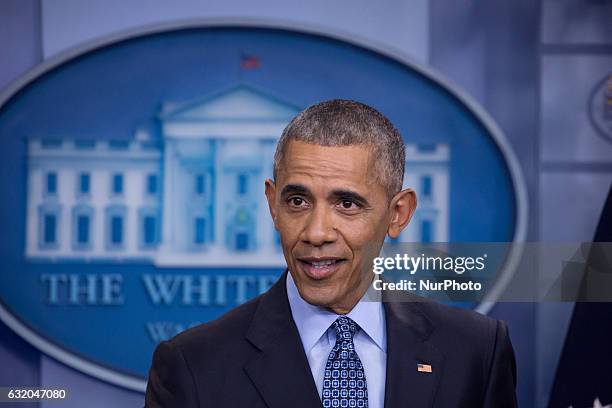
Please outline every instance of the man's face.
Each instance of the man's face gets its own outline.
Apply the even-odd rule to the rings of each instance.
[[[389,203],[387,193],[374,169],[374,158],[370,148],[363,146],[328,147],[296,141],[291,141],[288,145],[275,182],[266,180],[266,194],[275,225],[280,234],[284,255],[293,278],[301,295],[308,303],[332,309],[338,313],[347,313],[361,297],[372,279],[372,260],[377,255],[394,216],[393,202]]]

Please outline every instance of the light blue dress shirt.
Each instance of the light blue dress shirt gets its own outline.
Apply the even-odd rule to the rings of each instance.
[[[384,408],[387,348],[385,318],[384,308],[381,302],[366,301],[362,298],[347,315],[361,327],[354,336],[355,349],[362,363],[366,377],[368,394],[368,408]],[[288,273],[286,285],[288,298],[293,318],[297,327],[319,395],[321,398],[325,366],[329,355],[336,341],[336,333],[330,325],[340,316],[329,310],[309,304],[301,297],[290,273]]]

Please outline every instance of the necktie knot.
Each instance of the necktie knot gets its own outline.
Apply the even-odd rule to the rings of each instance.
[[[334,321],[333,326],[336,333],[336,342],[343,342],[347,341],[352,342],[354,335],[359,328],[359,326],[350,318],[346,316],[340,316]]]

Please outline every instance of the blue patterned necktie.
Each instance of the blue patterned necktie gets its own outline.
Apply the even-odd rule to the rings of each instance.
[[[324,408],[337,407],[351,407],[368,408],[368,401],[367,386],[364,369],[354,347],[353,337],[359,327],[353,320],[345,316],[339,316],[332,325],[336,333],[336,342],[329,356],[326,364],[323,382],[322,401]]]

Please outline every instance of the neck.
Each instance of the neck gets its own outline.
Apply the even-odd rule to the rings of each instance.
[[[327,309],[338,315],[344,315],[349,313],[357,304],[362,298],[368,289],[370,285],[373,280],[374,276],[373,275],[368,279],[363,279],[360,285],[357,290],[353,292],[354,296],[350,296],[350,298],[340,303],[328,306]]]

